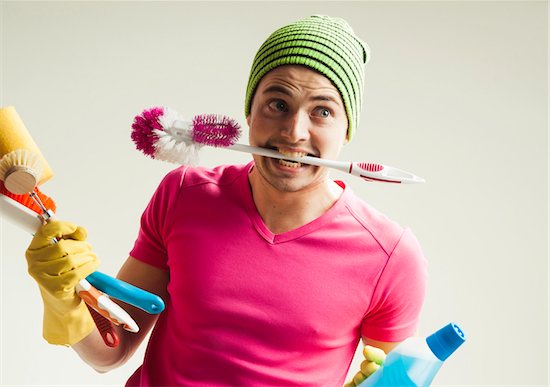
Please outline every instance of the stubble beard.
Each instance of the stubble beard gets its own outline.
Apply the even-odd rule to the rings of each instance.
[[[271,168],[269,158],[260,157],[261,160],[256,160],[256,168],[264,181],[278,191],[288,193],[297,192],[308,188],[312,188],[322,183],[328,173],[326,172],[320,175],[316,173],[307,173],[307,176],[286,177],[270,173]],[[261,167],[258,167],[258,161],[262,162]],[[312,169],[316,167],[308,167]]]

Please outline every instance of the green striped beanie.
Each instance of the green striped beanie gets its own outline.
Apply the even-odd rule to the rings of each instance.
[[[347,137],[350,141],[358,125],[362,101],[364,82],[364,68],[370,57],[369,47],[358,38],[345,20],[322,15],[314,15],[276,30],[262,45],[255,56],[250,73],[246,92],[245,107],[245,115],[249,116],[253,95],[262,77],[271,70],[279,66],[293,64],[307,66],[319,72],[331,80],[340,93],[346,110],[348,121]]]

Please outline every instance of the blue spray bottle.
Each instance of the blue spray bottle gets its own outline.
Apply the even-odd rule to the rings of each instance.
[[[412,337],[404,341],[389,353],[384,362],[383,366],[357,387],[428,387],[445,360],[465,341],[465,335],[456,323],[450,323],[426,338]]]

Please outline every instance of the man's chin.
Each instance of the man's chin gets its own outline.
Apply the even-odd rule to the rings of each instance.
[[[319,178],[308,168],[295,168],[297,171],[293,169],[289,171],[288,168],[282,168],[277,169],[273,172],[269,171],[263,176],[273,187],[282,192],[288,193],[302,191],[318,184]]]

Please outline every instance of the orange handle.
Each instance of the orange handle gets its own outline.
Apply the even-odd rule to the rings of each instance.
[[[119,338],[117,333],[112,323],[101,315],[94,309],[90,305],[86,304],[100,334],[105,344],[110,347],[117,347],[119,343]]]
[[[102,293],[91,285],[87,280],[81,280],[77,285],[76,289],[78,294],[85,302],[88,305],[101,315],[109,320],[117,326],[121,326],[126,330],[133,332],[138,332],[139,328],[136,323],[128,313],[123,310],[120,306],[112,301],[107,295]]]

